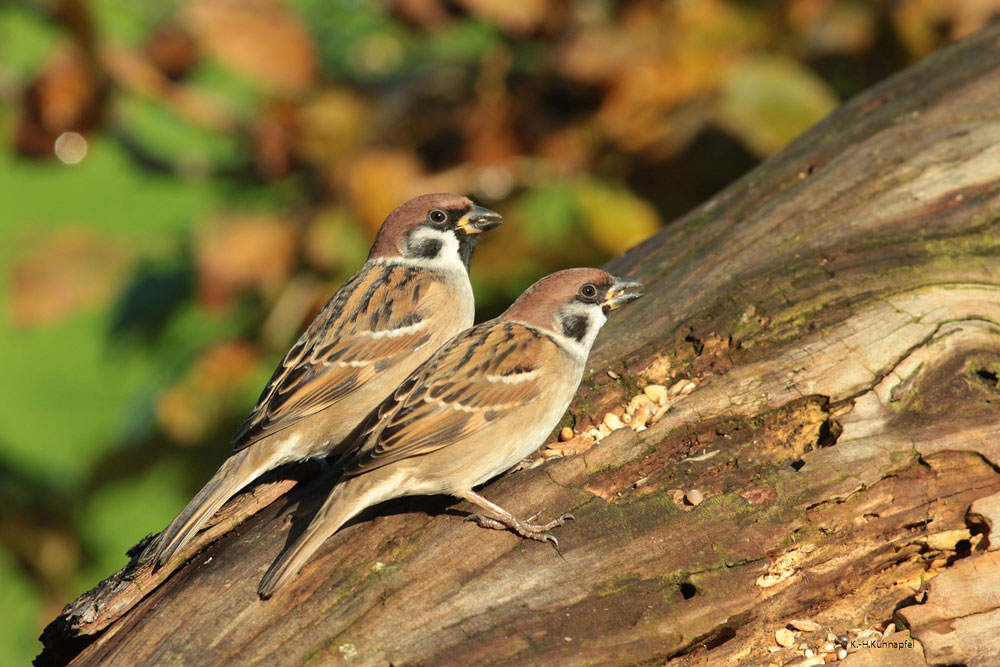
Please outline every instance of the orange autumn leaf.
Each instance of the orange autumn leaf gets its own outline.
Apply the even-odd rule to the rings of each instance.
[[[310,34],[298,18],[279,0],[189,0],[183,9],[185,24],[203,49],[225,65],[245,76],[267,91],[290,95],[301,94],[313,84],[317,67],[315,49]]]
[[[29,241],[11,272],[9,301],[10,317],[13,324],[19,327],[31,327],[52,324],[83,310],[108,304],[114,296],[123,279],[131,260],[131,254],[123,245],[98,236],[93,231],[83,228],[67,228],[41,235]]]
[[[100,121],[103,103],[107,90],[103,80],[82,50],[75,46],[68,46],[59,50],[39,77],[27,89],[24,96],[15,139],[17,150],[24,155],[40,157],[53,155],[54,142],[61,133],[68,131],[86,132]]]
[[[204,350],[194,363],[185,377],[162,391],[156,399],[155,413],[160,426],[173,441],[183,445],[192,445],[208,436],[218,424],[221,418],[241,396],[247,382],[253,378],[259,361],[256,351],[246,341],[231,340],[218,343]]]
[[[385,217],[396,207],[411,196],[422,193],[413,191],[413,184],[423,177],[423,167],[415,155],[407,151],[387,151],[376,151],[361,155],[353,162],[347,176],[347,183],[356,214],[372,235],[377,231]]]
[[[195,237],[195,259],[198,277],[199,295],[203,303],[210,308],[222,308],[240,291],[247,288],[256,288],[265,294],[273,294],[287,279],[294,265],[296,246],[296,228],[284,219],[265,216],[246,215],[211,221],[201,226]]]

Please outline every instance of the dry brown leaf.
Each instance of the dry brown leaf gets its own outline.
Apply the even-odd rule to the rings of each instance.
[[[311,86],[315,78],[317,66],[315,50],[310,34],[295,15],[290,12],[280,0],[189,0],[182,14],[186,25],[204,51],[269,91],[292,95],[301,94]]]
[[[877,19],[875,7],[867,3],[839,3],[828,0],[795,0],[787,6],[786,15],[788,24],[792,31],[801,38],[808,52],[815,54],[840,53],[860,54],[871,49],[875,37]]]
[[[298,138],[299,127],[298,108],[286,103],[277,103],[268,106],[261,110],[251,131],[251,138],[254,149],[254,160],[257,171],[263,178],[273,180],[288,174],[292,168],[294,148]]]
[[[286,220],[272,217],[249,215],[210,221],[199,228],[195,236],[195,257],[198,275],[200,299],[209,308],[221,308],[242,289],[254,287],[266,294],[272,294],[289,276],[294,264],[296,244],[296,228]]]
[[[219,97],[202,88],[171,81],[145,52],[118,44],[104,45],[100,51],[101,65],[115,85],[129,92],[154,99],[171,110],[186,121],[196,126],[226,132],[232,132],[238,125],[234,112],[223,103]]]
[[[219,343],[203,351],[193,364],[187,376],[160,393],[155,404],[155,413],[160,426],[173,441],[186,445],[194,444],[206,438],[218,424],[234,397],[238,396],[246,382],[252,378],[259,360],[255,350],[246,341],[232,340]]]
[[[17,150],[22,154],[40,157],[53,155],[53,146],[56,139],[62,132],[69,131],[84,132],[99,123],[106,88],[92,64],[79,48],[72,46],[67,46],[58,51],[42,74],[26,91],[17,128],[16,141]]]
[[[702,2],[670,3],[636,3],[623,11],[614,34],[603,33],[600,39],[591,39],[586,46],[592,53],[577,52],[577,57],[606,60],[605,64],[590,62],[605,71],[608,90],[596,118],[602,131],[620,146],[628,151],[651,150],[658,157],[667,157],[683,149],[701,130],[706,120],[705,108],[731,65],[747,45],[751,45],[764,30],[754,16],[720,0],[706,0]],[[571,58],[563,64],[573,67]]]
[[[258,362],[258,357],[253,347],[243,340],[223,341],[205,350],[195,363],[192,372],[192,380],[198,388],[210,391],[222,391],[233,388],[253,373]]]
[[[94,232],[83,228],[68,228],[42,235],[28,242],[11,273],[9,304],[11,321],[17,327],[32,327],[54,323],[84,309],[105,305],[112,299],[123,279],[131,260],[131,253],[121,244],[96,236]]]
[[[410,197],[423,193],[413,187],[423,176],[423,166],[413,153],[401,150],[383,150],[360,155],[352,164],[347,175],[347,185],[350,191],[355,212],[372,235],[377,231],[385,217],[395,208]]]
[[[418,24],[424,27],[433,27],[448,23],[453,19],[443,0],[394,0],[392,4],[395,12],[408,21]]]
[[[152,62],[167,78],[176,80],[184,76],[197,62],[199,56],[194,38],[185,30],[177,25],[169,24],[163,24],[154,30],[145,44],[144,51]]]
[[[488,53],[482,60],[479,78],[477,82],[478,103],[471,111],[465,123],[467,161],[482,165],[493,165],[504,164],[521,152],[512,124],[513,116],[506,81],[512,64],[513,56],[509,49],[499,48]]]
[[[301,129],[296,146],[297,153],[308,162],[323,167],[332,167],[355,156],[362,144],[370,134],[371,108],[364,98],[352,90],[336,88],[328,88],[301,107],[298,115]]]

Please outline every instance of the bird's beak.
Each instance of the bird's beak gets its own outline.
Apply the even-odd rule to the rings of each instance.
[[[502,223],[502,218],[500,214],[492,210],[477,205],[473,205],[469,212],[464,215],[457,223],[457,228],[462,230],[468,234],[478,234],[492,229],[498,226]]]
[[[641,297],[642,293],[639,291],[643,287],[641,283],[637,281],[625,278],[615,277],[615,281],[612,286],[608,291],[602,305],[606,309],[612,310],[616,309]]]

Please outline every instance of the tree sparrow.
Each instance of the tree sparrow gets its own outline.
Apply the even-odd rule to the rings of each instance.
[[[474,323],[474,300],[468,274],[469,265],[479,234],[502,223],[498,213],[476,205],[467,198],[449,194],[432,194],[414,198],[394,210],[384,221],[364,266],[335,293],[280,363],[252,411],[233,438],[233,454],[149,548],[156,570],[177,553],[231,496],[267,471],[289,462],[340,453],[344,438],[405,378],[450,337]]]
[[[329,536],[365,508],[390,499],[408,495],[445,494],[469,500],[491,515],[474,517],[484,527],[512,530],[526,539],[556,541],[548,532],[569,518],[568,514],[546,524],[520,519],[472,490],[511,467],[535,450],[566,411],[580,383],[591,346],[610,311],[638,298],[641,284],[594,269],[571,269],[550,275],[534,284],[501,316],[468,329],[448,341],[398,386],[353,433],[354,443],[341,458],[344,474],[307,528],[268,570],[257,592],[265,600],[284,584]]]

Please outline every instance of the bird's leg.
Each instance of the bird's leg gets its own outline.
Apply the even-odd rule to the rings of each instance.
[[[540,457],[538,458],[533,458],[529,456],[523,459],[512,467],[509,471],[512,473],[535,468],[544,463],[544,459]]]
[[[493,517],[474,514],[469,518],[482,527],[500,530],[510,529],[522,537],[539,541],[547,541],[552,543],[558,548],[558,540],[547,531],[562,525],[568,520],[574,520],[573,514],[565,514],[545,524],[537,524],[533,522],[541,515],[541,510],[526,519],[519,519],[505,509],[472,491],[466,491],[461,497],[489,511]]]

